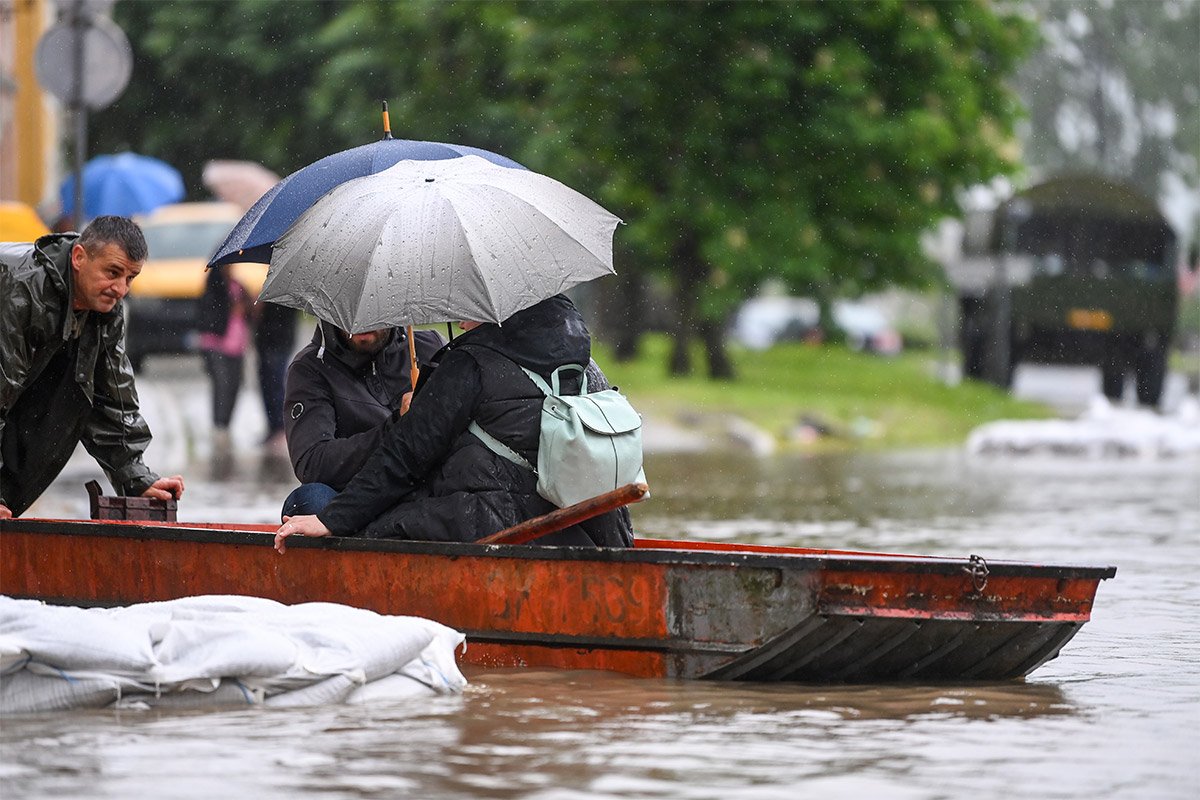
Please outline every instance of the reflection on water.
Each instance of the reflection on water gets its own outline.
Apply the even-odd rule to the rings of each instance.
[[[219,712],[93,712],[8,718],[0,728],[0,780],[4,797],[184,797],[723,798],[833,798],[1086,797],[1193,798],[1198,795],[1192,741],[1200,715],[1200,645],[1194,613],[1200,601],[1200,462],[1077,463],[972,460],[954,451],[929,453],[748,459],[714,455],[652,458],[646,466],[654,496],[634,513],[641,534],[1061,562],[1117,565],[1118,578],[1101,584],[1092,621],[1052,660],[1025,682],[968,685],[819,687],[646,681],[599,673],[474,671],[465,696],[379,707]],[[258,457],[240,453],[209,481],[192,478],[180,517],[272,521],[293,481],[264,473]]]
[[[18,796],[136,797],[157,776],[181,780],[165,793],[172,797],[210,797],[219,792],[263,796],[305,795],[340,796],[548,797],[565,788],[595,796],[719,796],[760,782],[781,787],[840,774],[854,784],[863,771],[900,769],[895,750],[945,727],[1068,716],[1074,712],[1058,687],[1020,683],[966,687],[886,687],[818,688],[646,681],[596,673],[490,672],[472,675],[472,686],[462,698],[439,698],[417,706],[400,704],[370,709],[329,708],[295,711],[256,710],[218,713],[94,712],[13,719],[5,725],[6,785]],[[17,730],[30,740],[17,743]]]

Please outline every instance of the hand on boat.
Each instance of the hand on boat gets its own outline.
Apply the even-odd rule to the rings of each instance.
[[[12,518],[12,514],[10,509],[2,503],[0,503],[0,519],[8,519]]]
[[[331,532],[316,515],[300,515],[292,517],[283,517],[283,523],[277,531],[275,537],[275,549],[282,555],[286,550],[285,539],[291,535],[300,535],[312,537],[330,536]]]
[[[184,491],[184,482],[181,475],[161,477],[142,493],[142,496],[163,500],[180,499]]]

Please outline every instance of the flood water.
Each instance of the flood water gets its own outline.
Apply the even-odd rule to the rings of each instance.
[[[735,798],[1189,798],[1200,796],[1195,737],[1200,721],[1200,461],[976,461],[955,450],[938,452],[757,459],[710,455],[654,456],[646,464],[654,496],[634,512],[639,534],[992,558],[1116,565],[1117,577],[1100,585],[1092,619],[1058,656],[1021,683],[827,687],[636,680],[602,673],[475,671],[465,695],[384,706],[214,712],[95,711],[8,718],[0,727],[0,798],[20,798]],[[241,453],[209,474],[191,473],[183,517],[271,521],[291,481],[255,454]],[[65,491],[47,498],[40,512],[76,510],[84,501]]]

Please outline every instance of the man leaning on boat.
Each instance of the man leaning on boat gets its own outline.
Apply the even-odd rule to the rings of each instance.
[[[181,497],[185,486],[180,476],[161,477],[150,471],[141,458],[152,436],[140,413],[131,365],[126,355],[122,301],[147,258],[147,246],[140,228],[128,218],[101,215],[81,233],[47,234],[33,243],[0,243],[0,519],[21,515],[60,473],[80,441],[100,465],[119,494],[167,499]]]

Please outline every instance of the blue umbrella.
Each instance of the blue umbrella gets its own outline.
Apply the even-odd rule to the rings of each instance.
[[[150,211],[162,205],[182,200],[185,194],[183,179],[178,171],[167,163],[151,157],[126,152],[121,154],[97,156],[86,163],[83,169],[83,218],[88,219],[103,215],[129,216]],[[74,213],[75,177],[73,173],[63,183],[59,190],[64,215],[70,215]]]
[[[275,241],[313,204],[332,189],[350,180],[381,172],[403,160],[440,160],[475,155],[503,167],[525,169],[522,165],[504,156],[475,147],[424,141],[392,139],[389,133],[385,139],[325,157],[288,176],[269,191],[245,214],[210,260],[209,266],[237,262],[269,263]]]

